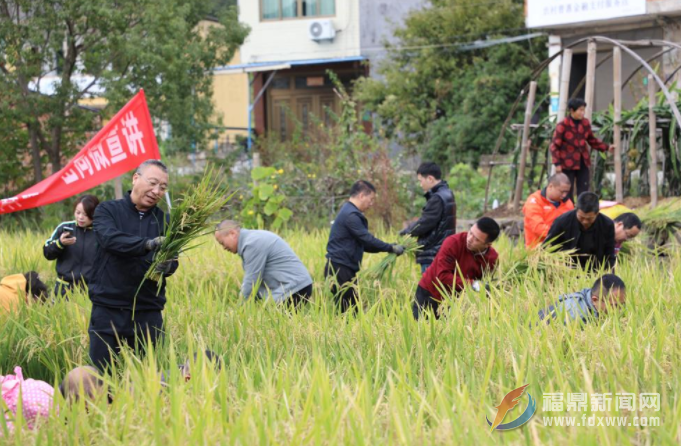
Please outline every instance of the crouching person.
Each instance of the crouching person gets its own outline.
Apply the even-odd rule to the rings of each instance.
[[[73,402],[78,401],[84,398],[87,401],[93,401],[106,391],[103,380],[97,369],[91,366],[82,366],[74,369],[69,372],[58,388],[65,400]]]
[[[437,319],[438,310],[445,294],[462,291],[467,284],[477,291],[481,291],[479,281],[485,273],[491,272],[495,269],[498,256],[497,252],[492,248],[492,244],[499,236],[500,228],[496,221],[488,217],[483,217],[467,232],[463,232],[447,237],[443,243],[433,262],[424,273],[418,285],[412,309],[414,318],[418,320],[422,312],[428,309],[432,310]]]
[[[44,302],[47,297],[47,287],[40,279],[38,273],[34,271],[30,271],[24,274],[15,274],[4,277],[0,281],[0,313],[10,313],[16,311],[23,299],[26,303],[39,302]]]
[[[242,259],[245,273],[241,288],[241,294],[245,300],[249,298],[255,286],[259,284],[256,294],[259,298],[267,298],[269,292],[276,303],[286,302],[296,307],[302,302],[307,302],[312,294],[312,278],[303,264],[286,242],[279,236],[269,231],[242,229],[237,222],[230,220],[224,220],[216,227],[215,236],[217,242],[226,250],[239,255]]]
[[[557,303],[539,311],[539,319],[549,325],[551,321],[560,318],[567,322],[578,321],[585,323],[596,320],[607,313],[610,308],[617,308],[624,304],[626,299],[626,292],[625,285],[621,278],[613,274],[606,274],[597,280],[591,288],[586,288],[570,294],[560,296]]]
[[[16,421],[17,413],[20,409],[28,429],[32,429],[42,420],[47,418],[53,403],[54,388],[49,384],[43,381],[28,379],[24,379],[21,367],[18,366],[14,368],[14,375],[0,376],[1,396],[6,410],[3,410],[4,414],[4,422],[9,433],[13,432]],[[0,438],[3,437],[3,421],[0,421]]]

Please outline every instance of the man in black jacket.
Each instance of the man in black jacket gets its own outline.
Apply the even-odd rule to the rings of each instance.
[[[426,162],[421,164],[417,170],[417,178],[425,194],[426,204],[423,208],[421,217],[415,222],[402,231],[401,235],[410,235],[416,237],[421,248],[416,257],[416,262],[420,264],[422,274],[428,268],[437,254],[445,238],[456,233],[456,206],[454,194],[449,188],[447,182],[441,179],[442,175],[440,167],[436,163]]]
[[[575,254],[580,265],[584,268],[598,269],[603,265],[609,269],[613,268],[615,264],[615,229],[613,221],[609,218],[599,213],[599,197],[593,192],[584,192],[578,196],[576,208],[558,217],[553,223],[544,242],[546,244],[560,246],[559,250],[564,251],[575,249]]]
[[[178,266],[177,259],[161,264],[158,270],[163,273],[160,291],[157,283],[149,280],[143,281],[143,277],[151,264],[156,250],[162,245],[167,215],[156,206],[168,188],[168,175],[166,166],[158,160],[148,160],[141,164],[134,175],[132,189],[123,199],[104,202],[98,206],[95,213],[94,228],[99,244],[96,265],[93,269],[89,284],[89,295],[93,305],[89,329],[91,361],[103,372],[110,364],[111,354],[117,354],[121,347],[120,343],[125,343],[143,353],[147,335],[154,346],[162,337],[163,324],[162,311],[166,302],[165,291],[165,277],[174,273]]]
[[[400,255],[404,253],[404,247],[400,245],[392,245],[375,238],[368,230],[368,222],[363,212],[373,206],[376,194],[375,187],[367,181],[360,180],[353,184],[350,191],[350,198],[341,208],[332,225],[327,246],[325,277],[334,277],[332,288],[336,304],[344,312],[357,305],[357,297],[354,283],[365,251],[369,253],[390,252]]]

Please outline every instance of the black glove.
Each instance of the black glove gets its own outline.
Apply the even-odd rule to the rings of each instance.
[[[165,241],[165,236],[160,236],[153,239],[150,239],[146,241],[145,245],[145,249],[148,251],[155,251],[159,249],[163,243],[164,239]]]
[[[405,250],[404,246],[397,244],[393,244],[392,247],[392,252],[396,254],[398,256],[402,255],[405,251]]]
[[[160,263],[155,267],[155,271],[164,275],[168,275],[170,272],[172,268],[174,260],[170,260]]]

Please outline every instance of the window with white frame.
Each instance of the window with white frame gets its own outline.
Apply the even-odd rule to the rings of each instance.
[[[260,0],[262,20],[281,20],[297,18],[331,16],[335,15],[335,0]]]

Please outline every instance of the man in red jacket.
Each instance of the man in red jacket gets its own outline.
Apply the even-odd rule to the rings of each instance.
[[[583,99],[573,98],[568,103],[569,114],[562,122],[557,125],[550,148],[553,163],[557,174],[561,172],[567,175],[570,181],[571,187],[569,195],[574,204],[574,182],[577,181],[577,195],[589,190],[590,175],[589,170],[591,163],[590,154],[587,144],[593,149],[605,152],[614,150],[614,145],[609,146],[594,136],[590,122],[584,118],[586,105]]]
[[[459,293],[467,284],[477,291],[481,290],[479,281],[484,273],[493,271],[496,266],[498,254],[491,246],[500,234],[500,228],[496,221],[488,217],[483,217],[467,232],[462,232],[446,238],[433,262],[424,273],[417,287],[414,303],[412,307],[414,317],[417,321],[424,310],[432,310],[436,318],[438,317],[438,308],[444,297],[454,292]]]

